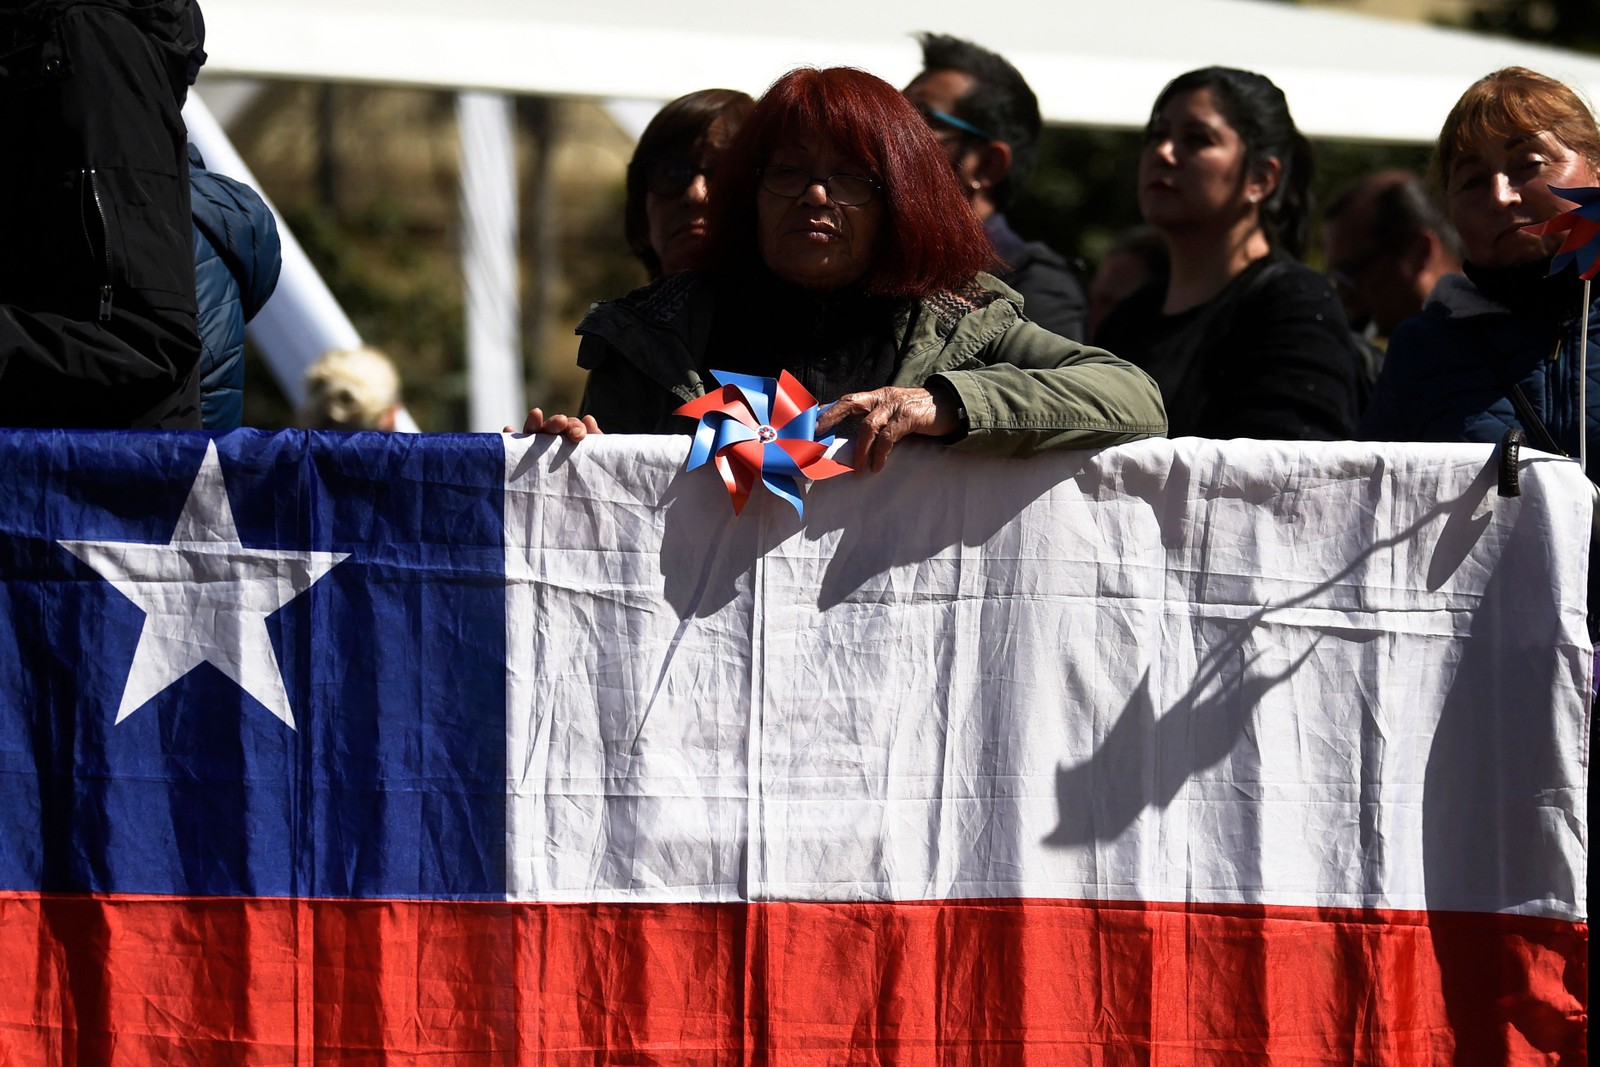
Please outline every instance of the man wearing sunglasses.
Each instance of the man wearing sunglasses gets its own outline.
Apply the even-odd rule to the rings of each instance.
[[[955,176],[1006,268],[995,275],[1023,297],[1026,317],[1058,335],[1075,339],[1085,337],[1087,305],[1085,292],[1064,258],[1042,242],[1027,242],[1009,226],[1003,211],[1032,172],[1041,122],[1036,96],[1017,70],[1002,57],[965,40],[926,32],[917,36],[923,52],[923,69],[903,92],[918,108],[949,156]]]

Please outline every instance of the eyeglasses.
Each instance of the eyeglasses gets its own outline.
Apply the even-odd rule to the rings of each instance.
[[[790,198],[801,196],[814,185],[823,185],[829,200],[840,206],[857,206],[867,203],[882,186],[872,179],[846,173],[838,173],[824,177],[811,176],[807,170],[790,166],[775,165],[758,169],[764,189],[776,196]]]
[[[917,110],[931,127],[942,125],[985,141],[1001,140],[997,136],[984,129],[953,115],[922,105],[917,105]]]
[[[650,193],[663,198],[674,198],[680,196],[692,185],[696,178],[703,175],[709,182],[715,171],[714,167],[697,165],[686,160],[658,159],[649,161],[644,166],[645,183]]]

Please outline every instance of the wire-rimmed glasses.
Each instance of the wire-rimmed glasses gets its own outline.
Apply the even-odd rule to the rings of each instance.
[[[785,198],[799,197],[814,185],[821,185],[830,201],[840,206],[857,206],[867,203],[882,186],[875,180],[858,175],[840,172],[824,177],[813,176],[805,169],[791,166],[771,165],[757,170],[764,188],[773,195]]]

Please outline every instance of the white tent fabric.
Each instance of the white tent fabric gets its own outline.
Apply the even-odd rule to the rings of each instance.
[[[1122,127],[1142,125],[1158,89],[1178,72],[1215,63],[1261,70],[1285,89],[1301,129],[1314,136],[1429,141],[1466,84],[1490,70],[1513,63],[1529,66],[1579,87],[1592,100],[1600,91],[1600,59],[1481,35],[1257,0],[1136,0],[1118,5],[1095,0],[1016,0],[1000,9],[945,0],[849,5],[812,18],[789,6],[720,1],[666,6],[646,0],[607,0],[583,5],[547,0],[206,0],[210,73],[484,89],[509,93],[665,100],[696,89],[720,85],[758,93],[781,73],[797,65],[854,64],[902,85],[918,70],[919,50],[909,34],[926,29],[966,37],[1003,53],[1029,78],[1048,121]]]

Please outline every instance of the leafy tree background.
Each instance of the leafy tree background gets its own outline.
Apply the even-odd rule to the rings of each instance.
[[[1468,28],[1600,55],[1600,4],[1593,0],[1484,0],[1477,9],[1470,14],[1466,24]]]

